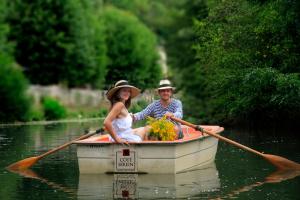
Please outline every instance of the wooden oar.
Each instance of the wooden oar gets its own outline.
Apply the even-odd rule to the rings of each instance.
[[[30,157],[14,163],[8,166],[7,169],[16,171],[17,170],[24,170],[30,167],[36,163],[39,160],[43,158],[48,155],[49,155],[66,147],[72,144],[76,141],[80,140],[85,139],[93,135],[104,131],[103,130],[102,128],[93,132],[83,135],[82,136],[71,141],[49,151],[41,155],[33,157]]]
[[[271,163],[275,166],[280,170],[300,170],[300,164],[282,157],[276,155],[266,154],[260,152],[246,146],[234,141],[220,135],[214,133],[205,129],[198,125],[195,125],[184,120],[173,117],[171,117],[171,119],[180,123],[188,126],[212,136],[217,138],[221,140],[229,143],[240,148],[258,155],[262,157]]]

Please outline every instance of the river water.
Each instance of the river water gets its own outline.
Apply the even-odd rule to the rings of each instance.
[[[126,196],[132,199],[213,199],[225,199],[229,198],[244,199],[300,199],[300,173],[284,175],[276,173],[273,166],[260,157],[220,141],[215,162],[201,169],[174,175],[156,175],[146,174],[142,175],[126,174],[80,175],[76,155],[76,146],[74,145],[50,155],[39,161],[23,174],[12,173],[4,168],[10,164],[23,159],[41,154],[51,149],[59,146],[83,134],[86,129],[95,129],[101,126],[101,121],[89,121],[91,122],[57,123],[28,125],[0,126],[0,200],[7,200],[66,199],[116,199]],[[300,163],[300,145],[299,132],[279,131],[274,130],[266,132],[260,131],[251,132],[242,130],[226,130],[222,135],[262,152],[278,155]],[[119,188],[127,188],[125,195]]]

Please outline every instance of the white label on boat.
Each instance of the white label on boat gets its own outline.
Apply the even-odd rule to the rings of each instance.
[[[114,194],[114,198],[122,198],[134,199],[137,197],[135,197],[137,182],[137,174],[115,174],[114,177],[114,190],[113,188]]]
[[[116,172],[136,172],[137,170],[136,153],[134,150],[128,149],[122,149],[118,151],[116,151],[116,157],[115,168]]]

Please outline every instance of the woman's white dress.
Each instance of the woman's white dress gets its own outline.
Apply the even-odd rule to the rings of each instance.
[[[132,124],[132,117],[128,113],[127,116],[122,118],[117,118],[112,121],[112,125],[114,130],[118,137],[130,142],[141,142],[142,140],[140,136],[136,135],[133,133]],[[114,141],[112,137],[110,141]]]

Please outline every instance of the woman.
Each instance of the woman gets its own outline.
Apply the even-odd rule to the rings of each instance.
[[[110,111],[104,121],[104,125],[106,129],[111,135],[111,140],[120,143],[124,143],[128,144],[128,142],[140,142],[145,139],[146,139],[146,135],[150,128],[144,127],[139,128],[135,129],[132,129],[132,118],[129,112],[128,113],[128,109],[131,103],[131,99],[137,96],[141,91],[137,88],[128,84],[128,82],[124,80],[120,80],[110,89],[108,91],[106,95],[108,99],[111,103]]]

